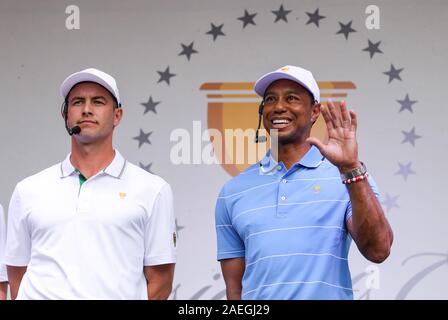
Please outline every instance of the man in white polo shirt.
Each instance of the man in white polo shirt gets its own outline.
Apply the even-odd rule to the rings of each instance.
[[[3,263],[3,255],[5,250],[6,232],[5,218],[3,208],[0,204],[0,300],[5,300],[7,296],[7,289],[8,283],[6,267]]]
[[[174,271],[176,239],[171,187],[161,178],[151,174],[126,161],[117,150],[113,148],[112,139],[114,128],[120,123],[123,113],[118,89],[114,78],[99,70],[90,68],[73,74],[66,78],[61,86],[61,93],[65,100],[62,110],[66,128],[71,137],[71,152],[64,161],[23,180],[17,184],[11,199],[9,210],[7,248],[4,261],[7,266],[12,298],[29,299],[166,299],[171,292]]]

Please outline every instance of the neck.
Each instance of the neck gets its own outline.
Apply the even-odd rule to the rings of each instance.
[[[282,161],[288,170],[293,164],[294,164],[301,160],[306,153],[308,152],[311,147],[310,143],[304,142],[305,143],[292,144],[294,143],[284,144],[279,143],[278,150],[278,157],[273,153],[274,158],[277,158],[278,162]]]
[[[87,179],[93,176],[106,167],[112,162],[115,156],[115,151],[112,146],[112,142],[107,143],[95,144],[84,144],[78,141],[74,138],[72,138],[71,156],[70,159],[72,163]]]

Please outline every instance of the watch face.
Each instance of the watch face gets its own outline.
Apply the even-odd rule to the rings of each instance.
[[[359,176],[365,175],[367,171],[366,166],[361,161],[361,167],[358,167],[351,170],[345,173],[341,174],[341,179],[344,180],[351,179],[355,178]]]

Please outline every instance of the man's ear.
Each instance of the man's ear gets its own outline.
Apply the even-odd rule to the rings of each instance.
[[[67,101],[65,100],[62,104],[60,109],[62,118],[65,120],[67,115],[68,109]]]
[[[313,126],[315,122],[316,122],[320,115],[321,111],[321,103],[315,103],[312,107],[312,112],[311,119]]]
[[[115,108],[114,113],[114,120],[113,125],[114,127],[118,126],[122,118],[123,114],[123,110],[120,106],[120,108]]]

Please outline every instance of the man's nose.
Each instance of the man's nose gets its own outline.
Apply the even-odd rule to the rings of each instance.
[[[286,111],[285,104],[285,100],[281,98],[279,98],[275,103],[273,107],[273,111],[277,113],[280,113]]]
[[[82,114],[85,115],[89,114],[90,115],[94,113],[92,113],[93,105],[91,104],[92,103],[87,101],[83,106],[82,109],[83,107],[82,111]]]

